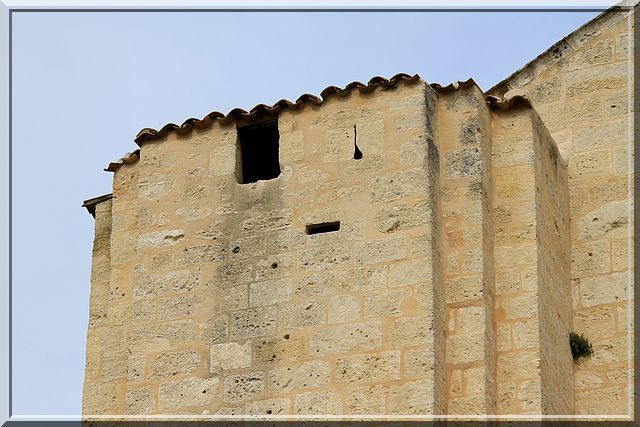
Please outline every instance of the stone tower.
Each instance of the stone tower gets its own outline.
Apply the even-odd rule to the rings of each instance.
[[[208,115],[203,119],[141,131],[135,141],[141,148],[107,167],[114,173],[113,193],[84,202],[96,220],[83,409],[84,416],[173,414],[214,415],[287,415],[414,416],[447,414],[626,415],[632,357],[626,354],[630,330],[626,312],[629,302],[629,157],[632,153],[626,125],[634,105],[629,104],[629,37],[633,13],[611,10],[585,25],[486,94],[471,80],[443,87],[406,74],[324,89],[320,98],[305,94],[296,101]],[[582,332],[594,345],[593,357],[574,362],[569,344],[570,331]]]

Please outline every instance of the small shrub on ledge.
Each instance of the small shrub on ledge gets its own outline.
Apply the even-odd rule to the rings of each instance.
[[[581,334],[570,332],[570,345],[572,354],[574,361],[576,361],[581,358],[591,356],[593,353],[593,349],[591,343]]]

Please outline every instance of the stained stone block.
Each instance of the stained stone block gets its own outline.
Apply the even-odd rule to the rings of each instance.
[[[162,413],[169,413],[182,408],[203,406],[209,404],[215,399],[220,380],[216,377],[210,378],[189,378],[167,383],[161,384],[159,388],[158,403]]]
[[[278,367],[272,370],[269,375],[269,386],[272,391],[278,394],[295,390],[302,390],[321,387],[329,383],[331,374],[330,366],[327,362],[319,361],[313,361],[287,367]]]
[[[265,373],[261,371],[256,371],[251,373],[232,375],[227,376],[224,381],[224,389],[223,402],[234,403],[253,399],[261,393],[265,387]]]

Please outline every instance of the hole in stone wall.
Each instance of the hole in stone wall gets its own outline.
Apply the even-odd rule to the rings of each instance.
[[[339,231],[340,229],[340,224],[339,220],[334,222],[329,222],[314,224],[310,224],[306,226],[305,230],[307,235]]]
[[[268,180],[278,177],[280,173],[279,156],[279,137],[278,124],[277,119],[254,124],[242,126],[238,126],[238,145],[240,161],[237,164],[237,168],[236,175],[239,183],[243,184],[256,182],[259,180]]]
[[[354,157],[352,157],[356,160],[358,160],[362,159],[363,155],[357,144],[357,128],[355,124],[354,126]]]

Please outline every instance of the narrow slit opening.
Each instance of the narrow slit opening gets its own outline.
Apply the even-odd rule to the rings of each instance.
[[[363,158],[363,154],[359,148],[357,144],[357,129],[355,124],[354,127],[354,154],[353,158],[356,160],[359,160]]]
[[[340,230],[340,224],[339,220],[334,222],[330,222],[314,224],[310,224],[306,225],[306,229],[305,230],[307,235],[310,235],[322,233],[335,232]]]

